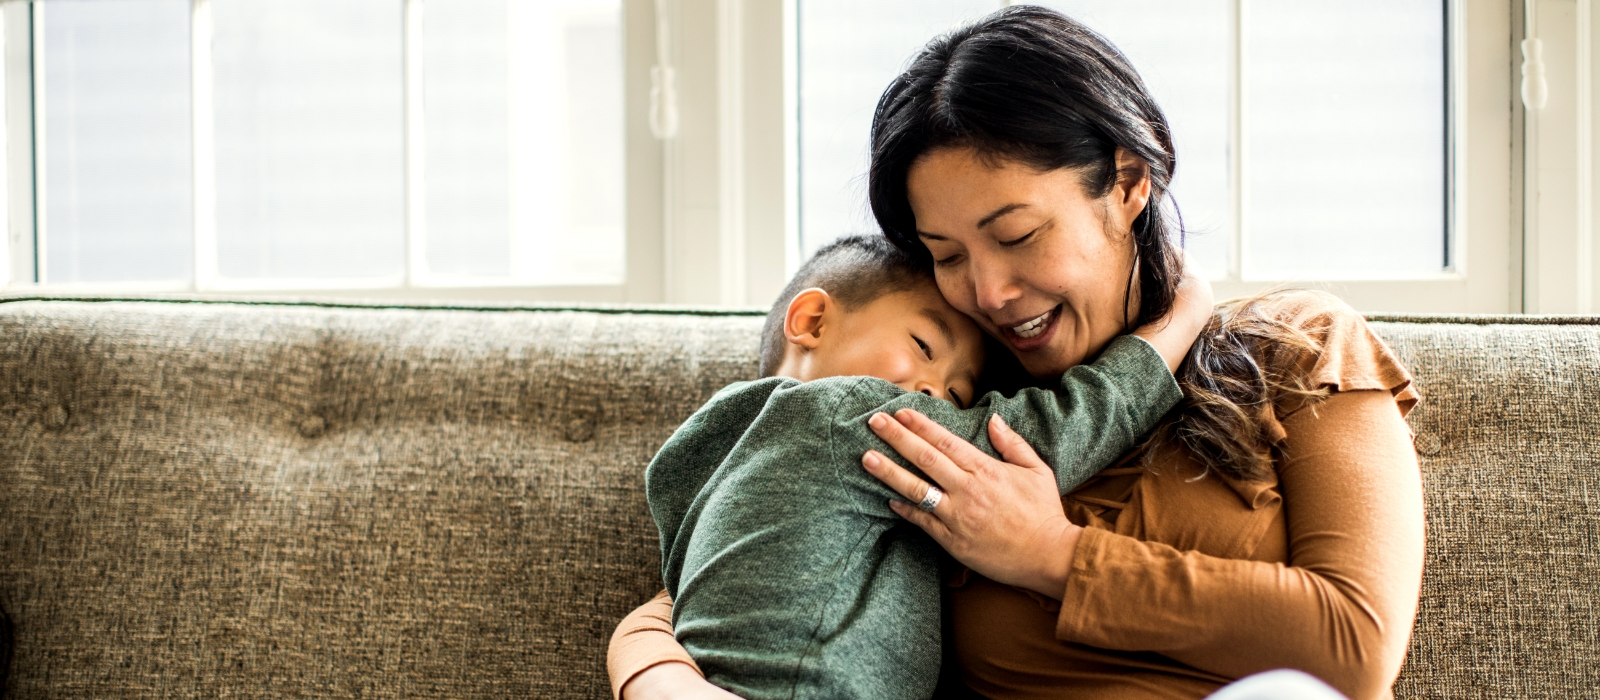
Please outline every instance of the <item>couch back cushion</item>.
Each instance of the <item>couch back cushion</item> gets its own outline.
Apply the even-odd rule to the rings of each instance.
[[[1408,660],[1395,691],[1400,698],[1455,698],[1478,697],[1553,698],[1592,697],[1600,690],[1600,524],[1600,319],[1522,319],[1493,322],[1379,322],[1373,324],[1413,373],[1424,398],[1410,418],[1424,475],[1427,543],[1423,592]]]
[[[14,697],[305,696],[328,697],[600,697],[607,694],[603,651],[616,620],[660,588],[657,537],[642,492],[643,467],[675,427],[724,384],[753,376],[758,317],[588,313],[365,310],[205,304],[16,302],[0,304],[0,600],[15,621],[17,648],[9,684]]]
[[[642,468],[672,430],[720,386],[753,376],[759,316],[558,311],[360,309],[278,305],[18,301],[0,304],[0,600],[15,622],[17,648],[8,686],[14,697],[284,696],[605,698],[604,649],[615,622],[659,588],[657,537],[643,498]],[[1600,335],[1595,326],[1380,323],[1377,327],[1417,375],[1426,400],[1413,415],[1428,493],[1430,543],[1424,597],[1400,697],[1583,695],[1598,687],[1600,559],[1595,407]]]

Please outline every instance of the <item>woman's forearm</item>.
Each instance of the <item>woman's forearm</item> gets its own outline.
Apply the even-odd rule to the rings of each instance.
[[[1399,672],[1417,603],[1423,553],[1420,475],[1405,426],[1388,391],[1336,393],[1313,412],[1303,411],[1287,421],[1289,460],[1280,471],[1291,557],[1289,565],[1218,558],[1098,531],[1086,532],[1076,549],[1057,632],[1063,640],[1115,649],[1159,652],[1201,669],[1233,678],[1281,666],[1297,668],[1317,675],[1356,699],[1380,697]]]

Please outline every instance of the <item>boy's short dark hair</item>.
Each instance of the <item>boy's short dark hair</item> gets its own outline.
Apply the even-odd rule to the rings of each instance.
[[[801,291],[814,287],[822,289],[847,310],[853,310],[889,294],[913,289],[922,284],[934,284],[932,272],[880,234],[857,234],[840,238],[820,248],[796,273],[783,290],[767,315],[761,335],[760,360],[760,377],[769,377],[775,374],[783,361],[787,344],[784,328],[788,306]]]

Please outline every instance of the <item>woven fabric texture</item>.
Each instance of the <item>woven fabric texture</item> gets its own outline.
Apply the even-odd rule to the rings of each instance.
[[[414,310],[143,302],[17,301],[0,304],[0,600],[14,621],[16,646],[6,697],[480,697],[605,698],[604,648],[615,621],[660,588],[658,546],[641,487],[644,465],[675,427],[722,385],[753,376],[760,317],[520,310]],[[1410,659],[1396,690],[1399,697],[1594,697],[1600,689],[1600,414],[1600,325],[1473,323],[1375,323],[1417,377],[1425,402],[1412,415],[1427,488],[1429,550],[1424,594]]]
[[[1600,320],[1543,324],[1452,322],[1441,319],[1431,323],[1372,323],[1414,375],[1423,399],[1409,417],[1423,471],[1428,541],[1422,598],[1407,663],[1395,688],[1398,698],[1600,698]]]

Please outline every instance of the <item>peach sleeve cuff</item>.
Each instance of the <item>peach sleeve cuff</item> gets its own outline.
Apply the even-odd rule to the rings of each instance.
[[[609,645],[607,657],[607,668],[611,683],[613,700],[617,700],[623,687],[636,676],[648,669],[663,663],[676,662],[686,663],[700,673],[699,667],[674,637],[671,620],[672,600],[664,589],[650,600],[625,617],[614,632]]]
[[[1115,533],[1095,528],[1084,528],[1074,551],[1067,587],[1061,599],[1056,632],[1057,639],[1072,640],[1081,638],[1086,630],[1097,627],[1105,620],[1113,617],[1114,611],[1108,608],[1117,604],[1117,597],[1104,595],[1106,588],[1101,580],[1109,567],[1108,558],[1115,558],[1107,551],[1110,540],[1116,537]]]

